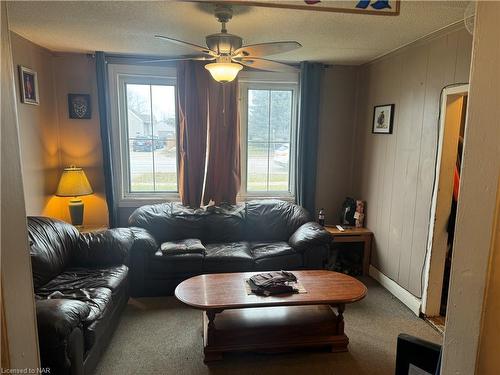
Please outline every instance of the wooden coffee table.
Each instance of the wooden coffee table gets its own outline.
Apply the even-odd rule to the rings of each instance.
[[[332,352],[347,351],[348,339],[344,332],[343,312],[346,304],[355,302],[365,297],[367,290],[364,284],[350,276],[330,271],[315,270],[313,271],[292,271],[308,293],[292,294],[266,297],[248,294],[245,285],[247,278],[259,272],[213,274],[196,276],[186,280],[177,286],[175,294],[180,301],[192,307],[206,312],[203,317],[204,362],[222,359],[223,352],[244,351],[288,351],[295,348],[316,346],[329,346]]]

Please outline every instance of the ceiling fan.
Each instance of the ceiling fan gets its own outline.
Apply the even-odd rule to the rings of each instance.
[[[283,72],[295,72],[299,69],[291,65],[280,63],[262,57],[291,51],[301,47],[300,43],[293,41],[274,42],[249,45],[243,46],[243,41],[241,37],[227,32],[226,25],[232,17],[232,9],[229,5],[219,4],[215,6],[214,15],[222,25],[221,32],[206,36],[206,47],[160,35],[155,35],[155,37],[179,45],[190,48],[200,54],[198,55],[168,59],[147,61],[148,63],[153,62],[161,62],[187,60],[216,61],[205,66],[205,67],[216,81],[223,83],[229,82],[235,79],[240,70],[245,66],[261,70]]]

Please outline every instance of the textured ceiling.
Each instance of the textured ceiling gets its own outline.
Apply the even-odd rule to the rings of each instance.
[[[184,2],[112,1],[51,1],[15,1],[8,4],[10,26],[13,31],[30,40],[53,51],[82,52],[92,52],[98,50],[114,53],[175,56],[192,53],[191,51],[153,38],[153,34],[160,34],[204,45],[204,36],[219,31],[219,24],[211,14],[213,5]],[[291,62],[305,60],[339,64],[361,64],[462,19],[467,2],[443,1],[414,1],[402,0],[400,17],[376,16],[242,6],[234,7],[235,14],[228,26],[229,32],[240,35],[246,44],[285,40],[297,40],[304,46],[299,50],[274,57],[278,60]]]

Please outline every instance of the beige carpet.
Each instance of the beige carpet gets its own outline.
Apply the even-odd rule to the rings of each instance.
[[[368,278],[361,279],[368,287],[368,295],[364,300],[346,307],[345,313],[346,333],[350,339],[349,353],[329,353],[325,351],[300,352],[284,354],[236,354],[226,355],[224,360],[208,367],[204,365],[202,359],[201,312],[183,305],[173,297],[130,300],[108,349],[104,352],[95,374],[105,375],[122,374],[235,374],[239,375],[252,374],[264,375],[299,374],[394,374],[397,335],[402,332],[407,333],[436,342],[442,341],[440,335],[425,322],[416,316],[376,282]]]

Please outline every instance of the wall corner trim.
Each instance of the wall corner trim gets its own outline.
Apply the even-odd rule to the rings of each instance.
[[[359,65],[360,66],[364,66],[372,64],[379,61],[383,60],[388,57],[401,52],[409,48],[421,45],[440,37],[464,29],[465,31],[465,26],[463,20],[459,20],[451,24],[431,32],[412,41],[397,47],[392,50],[385,52],[369,61]]]
[[[394,281],[385,275],[376,268],[370,265],[369,271],[369,275],[383,286],[387,290],[392,294],[410,309],[415,315],[419,316],[420,312],[421,303],[421,299],[418,298],[399,285]]]

